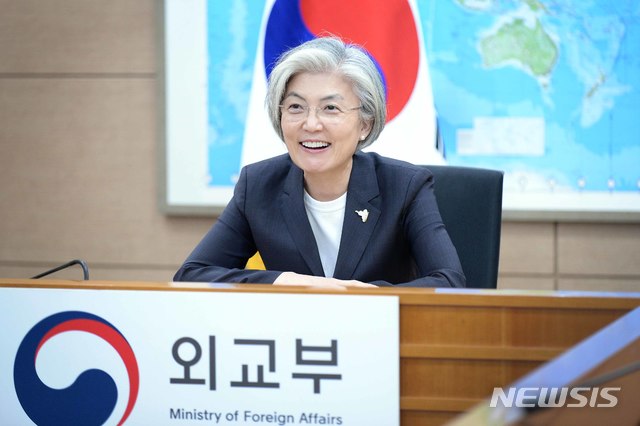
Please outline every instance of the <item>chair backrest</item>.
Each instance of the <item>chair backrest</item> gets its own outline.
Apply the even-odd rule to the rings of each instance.
[[[497,284],[500,244],[502,212],[503,171],[469,167],[446,166],[425,166],[434,174],[435,194],[443,221],[458,253],[467,281],[467,286],[471,288],[496,288]]]

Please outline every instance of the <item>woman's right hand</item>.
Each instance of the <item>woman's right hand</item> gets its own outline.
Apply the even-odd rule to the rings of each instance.
[[[334,278],[322,277],[293,273],[295,272],[284,272],[274,281],[273,285],[288,286],[307,286],[337,289],[343,289],[349,287],[359,287],[364,288],[377,287],[377,286],[356,280],[342,280]]]

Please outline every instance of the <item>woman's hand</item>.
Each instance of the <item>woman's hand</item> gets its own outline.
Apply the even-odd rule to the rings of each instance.
[[[284,272],[274,281],[273,285],[290,286],[309,286],[326,288],[341,289],[349,287],[363,287],[368,288],[377,286],[355,280],[343,280],[332,278],[314,276],[294,273],[295,272]]]

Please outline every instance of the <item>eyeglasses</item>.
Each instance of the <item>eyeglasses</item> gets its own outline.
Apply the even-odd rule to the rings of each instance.
[[[332,103],[315,107],[313,107],[296,103],[279,105],[282,115],[282,119],[293,123],[302,121],[307,119],[310,110],[314,109],[319,120],[323,121],[325,123],[333,124],[342,122],[348,113],[361,109],[361,106],[349,108]]]

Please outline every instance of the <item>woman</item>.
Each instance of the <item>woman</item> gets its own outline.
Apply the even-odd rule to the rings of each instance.
[[[232,199],[216,223],[173,277],[177,281],[272,283],[276,285],[308,285],[332,287],[407,286],[434,287],[464,287],[465,280],[458,257],[442,222],[433,192],[433,176],[426,168],[360,151],[377,139],[384,126],[386,118],[385,92],[381,78],[372,60],[358,47],[329,36],[309,41],[289,51],[278,62],[270,75],[266,102],[273,127],[287,146],[288,154],[243,167]],[[260,252],[267,270],[245,270],[246,262],[256,251]]]

